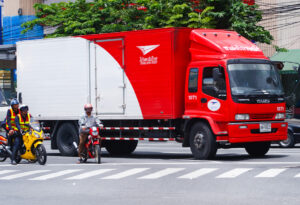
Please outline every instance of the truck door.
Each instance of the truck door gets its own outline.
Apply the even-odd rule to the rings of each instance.
[[[199,82],[199,88],[201,88],[199,93],[200,97],[200,112],[204,115],[208,115],[216,121],[226,121],[230,118],[228,117],[229,111],[229,106],[227,97],[226,84],[226,72],[224,68],[218,65],[203,65],[200,70],[201,72]]]
[[[124,39],[120,38],[116,39],[96,40],[95,58],[96,70],[95,82],[96,86],[95,90],[96,98],[96,110],[97,114],[109,115],[110,114],[125,114],[125,99],[124,92],[125,94],[124,73]]]
[[[220,67],[217,65],[203,65],[205,66],[200,66],[189,68],[188,77],[188,87],[187,91],[188,93],[186,101],[186,108],[188,109],[188,113],[196,114],[202,116],[210,117],[217,122],[226,121],[230,118],[228,117],[229,109],[226,90],[226,74],[224,68]]]

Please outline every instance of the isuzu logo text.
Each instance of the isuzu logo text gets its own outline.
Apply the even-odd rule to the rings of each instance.
[[[148,57],[140,57],[140,65],[142,65],[157,64],[158,62],[158,57],[150,56]],[[145,55],[156,49],[156,48],[160,46],[161,45],[149,45],[147,46],[137,46],[138,50],[139,48],[143,54],[144,55]]]
[[[257,99],[257,101],[256,99],[257,103],[270,103],[270,100],[268,99]]]

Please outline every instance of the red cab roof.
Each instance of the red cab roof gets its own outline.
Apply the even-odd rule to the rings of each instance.
[[[229,59],[236,58],[260,58],[267,59],[260,48],[259,48],[253,43],[246,39],[236,32],[232,31],[223,30],[203,29],[193,29],[190,34],[191,44],[190,49],[192,61],[215,60]]]

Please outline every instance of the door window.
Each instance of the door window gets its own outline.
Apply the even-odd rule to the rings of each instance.
[[[213,97],[225,100],[227,95],[226,94],[226,85],[224,69],[223,67],[205,67],[203,71],[202,91],[206,94]]]
[[[191,68],[189,73],[189,77],[188,90],[190,93],[196,93],[198,90],[198,68]]]

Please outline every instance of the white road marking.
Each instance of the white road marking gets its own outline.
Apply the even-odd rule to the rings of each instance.
[[[0,180],[9,180],[23,177],[36,174],[47,172],[51,171],[49,170],[37,170],[33,171],[29,171],[16,174],[10,175],[0,178]]]
[[[118,173],[119,174],[116,174],[102,178],[103,179],[119,179],[123,178],[139,173],[149,169],[150,168],[132,168],[134,169],[130,169],[126,171]]]
[[[0,176],[1,175],[9,173],[16,172],[18,170],[1,170],[0,172]]]
[[[248,171],[252,170],[252,168],[237,168],[232,170],[231,170],[220,175],[215,178],[234,178]]]
[[[179,177],[177,178],[186,179],[192,179],[197,178],[201,176],[205,175],[214,171],[218,169],[219,168],[203,168],[192,172]]]
[[[186,168],[168,168],[164,169],[160,171],[144,176],[139,178],[140,179],[155,179],[160,178],[164,176],[178,172],[185,169]]]
[[[81,174],[71,177],[70,177],[64,180],[77,180],[84,179],[98,175],[114,170],[115,169],[101,169],[97,170],[91,171]]]
[[[296,175],[295,178],[300,178],[300,173]]]
[[[287,169],[278,168],[274,168],[276,169],[269,169],[255,176],[257,178],[269,178],[274,177],[278,175]]]
[[[34,178],[28,180],[45,180],[50,179],[61,176],[72,173],[80,171],[80,169],[73,169],[75,170],[70,169],[69,170],[65,170],[49,174]]]

